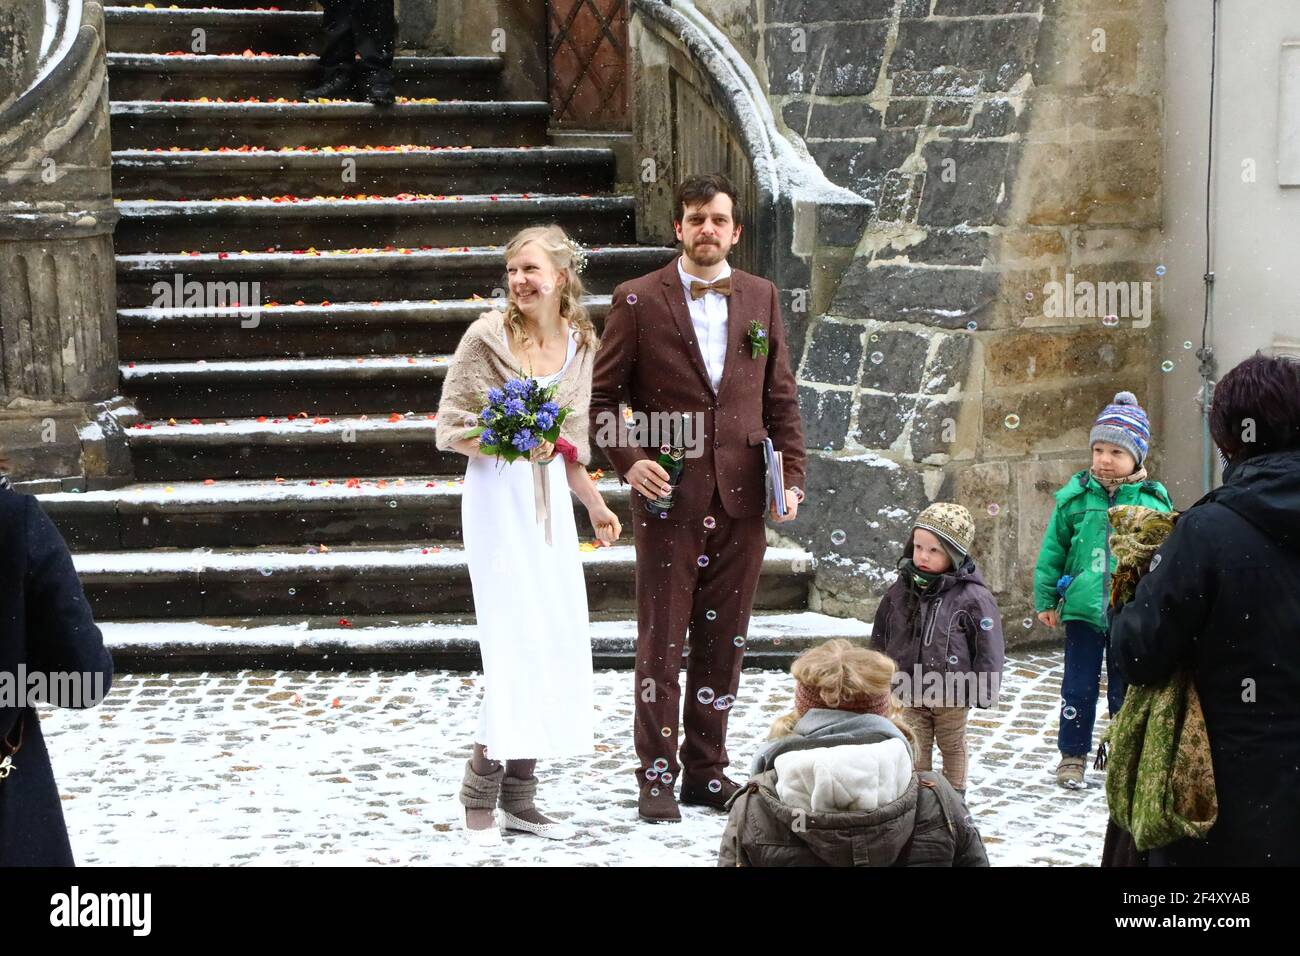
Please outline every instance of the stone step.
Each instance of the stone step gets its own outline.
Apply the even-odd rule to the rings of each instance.
[[[286,478],[337,475],[368,477],[396,474],[461,474],[465,459],[459,454],[441,452],[436,449],[434,412],[392,412],[400,417],[390,422],[390,416],[332,416],[328,410],[299,409],[309,417],[231,418],[194,424],[185,419],[140,422],[128,427],[127,433],[136,479],[143,482],[232,478]]]
[[[382,355],[335,357],[131,362],[121,366],[121,389],[147,417],[203,418],[285,413],[287,401],[297,409],[328,409],[331,414],[386,414],[393,408],[437,408],[451,354],[435,355]]]
[[[119,309],[117,313],[119,353],[127,361],[158,360],[380,355],[452,353],[469,324],[489,308],[501,308],[505,300],[457,300],[447,301],[412,300],[264,306],[252,315],[235,308],[188,309],[157,307]],[[609,296],[586,296],[582,299],[599,332],[609,305]]]
[[[462,478],[408,475],[371,479],[326,478],[248,481],[186,481],[133,484],[114,489],[77,493],[61,492],[37,496],[73,551],[106,551],[166,548],[335,545],[425,541],[459,542],[461,538],[461,504]],[[617,479],[602,476],[596,484],[607,503],[620,514],[626,539],[630,541],[630,495]],[[581,541],[595,540],[586,510],[574,501],[574,512]]]
[[[396,411],[376,416],[337,416],[326,410],[300,410],[279,416],[267,415],[264,420],[234,417],[195,422],[182,418],[143,421],[127,427],[127,438],[138,482],[169,482],[189,480],[311,478],[323,476],[380,477],[396,474],[463,475],[466,459],[455,452],[440,452],[436,446],[435,412]],[[591,467],[611,471],[608,461],[598,447],[593,447]]]
[[[114,196],[119,199],[189,200],[196,197],[219,198],[259,195],[335,196],[363,194],[394,195],[400,193],[447,195],[542,193],[549,194],[594,194],[614,191],[614,155],[611,150],[538,147],[476,149],[471,147],[432,149],[410,146],[400,149],[333,148],[247,152],[127,150],[113,152],[112,169]]]
[[[398,245],[449,245],[456,242],[482,244],[507,242],[519,229],[542,222],[557,222],[576,240],[587,244],[634,243],[636,200],[631,196],[583,196],[508,194],[415,198],[381,197],[358,199],[325,198],[281,201],[271,198],[224,201],[168,201],[126,200],[115,203],[120,216],[113,241],[117,252],[127,254],[163,249],[212,250],[258,246],[271,238],[292,246],[362,243],[373,246]]]
[[[472,590],[463,549],[432,544],[345,548],[313,552],[272,548],[84,552],[72,555],[96,619],[184,619],[254,615],[290,615],[335,616],[347,620],[357,615],[465,613],[473,610]],[[629,544],[580,552],[591,610],[599,611],[632,611],[635,607],[634,548]],[[754,606],[760,610],[804,610],[812,574],[811,556],[802,549],[767,548]]]
[[[177,282],[220,283],[249,283],[245,291],[264,302],[303,303],[370,301],[376,298],[457,300],[477,294],[485,298],[504,294],[504,246],[351,250],[349,245],[334,249],[312,242],[306,251],[262,251],[277,240],[268,235],[245,251],[236,245],[223,252],[154,252],[116,256],[117,302],[121,308],[144,308],[160,304],[160,295]],[[608,294],[618,283],[666,265],[677,253],[670,247],[611,244],[586,247],[587,267],[581,275],[589,293]],[[124,347],[124,355],[135,355]]]
[[[476,625],[464,615],[348,619],[350,627],[339,626],[338,618],[262,617],[165,621],[106,621],[100,626],[118,671],[137,673],[192,671],[218,672],[251,669],[316,670],[445,668],[455,670],[481,671]],[[833,637],[864,643],[870,639],[871,625],[853,618],[839,618],[809,611],[755,612],[744,637],[744,666],[785,670],[799,652]],[[630,669],[634,666],[637,625],[632,616],[595,613],[589,625],[594,667]]]
[[[172,10],[159,5],[154,9],[126,6],[105,6],[104,13],[108,49],[117,52],[164,53],[174,51],[197,53],[239,53],[248,48],[256,52],[283,53],[316,52],[323,42],[323,13],[315,10],[218,9],[206,8]]]
[[[550,106],[545,102],[519,101],[487,101],[401,102],[385,107],[353,102],[260,103],[132,100],[110,102],[111,142],[117,149],[148,149],[157,147],[324,146],[337,144],[455,146],[508,146],[545,145]]]
[[[267,8],[274,7],[285,10],[319,10],[319,4],[314,0],[119,0],[114,6],[137,8],[149,7],[160,8],[168,8],[175,6],[183,9],[208,8],[231,10]]]
[[[239,53],[220,54],[108,53],[107,58],[111,98],[115,100],[188,100],[203,97],[229,99],[252,97],[268,100],[280,99],[299,100],[305,90],[320,81],[318,56],[311,54],[244,56]],[[399,96],[491,100],[497,98],[502,66],[500,57],[436,56],[398,56],[394,58],[394,90]]]

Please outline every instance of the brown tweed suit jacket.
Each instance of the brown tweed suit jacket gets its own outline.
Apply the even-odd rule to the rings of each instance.
[[[716,396],[713,392],[674,259],[661,269],[621,284],[615,289],[594,365],[590,410],[592,442],[601,442],[601,426],[627,406],[636,412],[702,413],[702,456],[688,459],[668,517],[675,520],[697,519],[707,512],[716,486],[726,512],[734,518],[766,514],[765,470],[761,440],[769,436],[782,455],[785,486],[804,487],[806,455],[797,395],[776,286],[768,280],[733,268],[728,310],[727,347],[724,370]],[[636,460],[657,454],[657,447],[614,447],[601,443],[621,479]],[[768,334],[769,355],[753,358],[747,337],[753,320]],[[633,491],[638,509],[643,499]]]

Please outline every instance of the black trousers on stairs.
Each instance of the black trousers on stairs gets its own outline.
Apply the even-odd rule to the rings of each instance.
[[[390,79],[395,45],[396,23],[394,12],[394,0],[319,0],[324,11],[324,43],[319,61],[323,78],[329,78],[340,72],[351,73],[355,68],[355,58],[359,56],[364,77],[380,77]]]

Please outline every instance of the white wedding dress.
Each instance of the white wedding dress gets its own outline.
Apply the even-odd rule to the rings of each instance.
[[[508,464],[491,457],[469,458],[462,495],[463,538],[472,584],[484,686],[475,742],[485,745],[490,760],[565,757],[594,751],[591,653],[587,599],[571,497],[562,456],[544,466],[549,486],[553,544],[547,546],[544,525],[536,520],[532,464],[526,460]],[[549,384],[569,369],[577,349],[576,336],[571,335],[565,366],[550,376],[536,376],[541,384]]]

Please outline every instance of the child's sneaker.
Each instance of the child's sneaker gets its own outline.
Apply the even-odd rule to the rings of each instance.
[[[1056,770],[1056,778],[1059,786],[1069,789],[1085,789],[1085,775],[1086,755],[1073,756],[1064,754]]]

